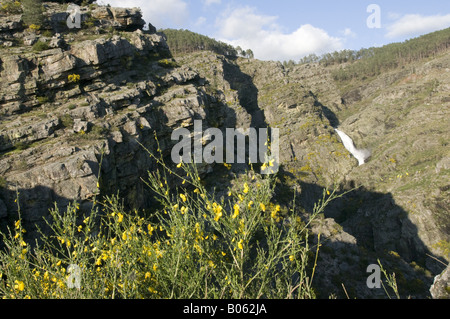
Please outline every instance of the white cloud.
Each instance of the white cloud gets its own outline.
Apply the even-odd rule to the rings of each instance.
[[[441,15],[425,16],[418,14],[407,14],[400,18],[392,24],[387,27],[388,32],[386,35],[387,38],[396,38],[406,36],[416,36],[447,28],[450,26],[450,14],[445,15]]]
[[[227,11],[224,15],[217,19],[216,24],[219,30],[218,35],[221,40],[229,43],[235,46],[239,45],[244,49],[250,48],[254,53],[256,58],[264,60],[297,60],[306,55],[313,53],[319,54],[332,51],[343,49],[343,39],[330,36],[326,31],[308,24],[302,25],[296,30],[292,32],[285,32],[277,22],[278,17],[258,14],[254,8],[246,6]]]
[[[195,21],[194,25],[197,27],[199,27],[205,24],[207,20],[208,19],[202,16],[201,16]]]
[[[388,12],[387,16],[389,20],[396,20],[400,18],[401,18],[401,14],[394,12]]]
[[[341,33],[344,35],[344,36],[354,38],[356,38],[357,34],[349,28],[344,29]]]
[[[221,0],[202,0],[203,3],[207,6],[209,6],[213,4],[220,4],[221,2]]]
[[[144,20],[148,23],[150,23],[157,28],[168,28],[166,27],[178,28],[183,27],[187,23],[189,16],[188,6],[185,0],[102,0],[97,2],[100,4],[109,4],[114,7],[140,7],[142,11]]]

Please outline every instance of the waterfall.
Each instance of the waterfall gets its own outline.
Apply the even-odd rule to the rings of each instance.
[[[358,160],[360,166],[364,164],[366,160],[370,157],[371,153],[369,150],[365,149],[357,149],[354,144],[353,141],[348,135],[341,131],[337,129],[335,129],[335,130],[341,139],[345,148]]]

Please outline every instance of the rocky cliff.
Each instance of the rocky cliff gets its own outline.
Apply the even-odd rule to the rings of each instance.
[[[37,235],[34,225],[44,227],[49,208],[55,205],[63,209],[70,201],[78,201],[81,210],[89,210],[95,195],[119,194],[130,210],[152,210],[152,199],[142,180],[155,164],[143,148],[169,156],[174,143],[170,134],[180,126],[193,130],[193,120],[203,119],[203,128],[212,127],[275,127],[280,129],[280,152],[282,165],[276,190],[276,201],[288,206],[296,190],[304,214],[308,214],[324,189],[336,187],[340,190],[360,187],[332,205],[312,227],[313,233],[321,233],[323,239],[316,278],[318,295],[326,298],[330,295],[344,297],[342,283],[354,298],[383,296],[384,292],[366,287],[366,267],[380,257],[388,268],[396,271],[403,296],[426,297],[433,280],[444,268],[440,262],[448,262],[449,246],[449,159],[448,138],[450,59],[449,51],[436,58],[417,62],[408,69],[399,69],[345,89],[332,79],[333,68],[310,63],[286,69],[281,63],[223,56],[207,51],[193,53],[172,59],[163,34],[141,30],[144,24],[138,9],[105,8],[94,5],[82,8],[84,27],[80,30],[68,30],[64,25],[67,15],[62,4],[45,3],[47,20],[42,30],[23,29],[20,15],[0,16],[0,218],[2,230],[17,217],[18,204],[30,238]],[[243,165],[234,165],[229,172],[222,165],[204,165],[200,169],[207,182],[219,192],[225,191],[234,173],[242,173]],[[361,167],[346,149],[334,129],[338,126],[354,140],[357,147],[371,149],[372,157]]]

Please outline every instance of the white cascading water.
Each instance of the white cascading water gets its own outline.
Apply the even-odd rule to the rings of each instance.
[[[353,141],[348,135],[341,131],[337,129],[335,129],[335,130],[341,139],[345,148],[358,160],[360,166],[364,164],[366,160],[370,157],[371,153],[369,150],[365,149],[357,149],[354,144]]]

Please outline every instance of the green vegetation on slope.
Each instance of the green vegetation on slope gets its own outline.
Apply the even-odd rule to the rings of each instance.
[[[238,56],[238,51],[234,47],[228,44],[188,30],[165,29],[160,31],[166,35],[168,44],[171,51],[175,56],[177,55],[196,52],[206,50],[212,51],[218,54],[229,56]]]
[[[450,46],[450,28],[442,30],[400,43],[394,43],[377,48],[362,49],[358,51],[342,51],[341,53],[325,54],[320,61],[324,66],[346,62],[354,62],[347,66],[339,68],[333,72],[333,76],[336,81],[346,81],[354,79],[363,79],[379,75],[394,68],[401,67],[422,59],[435,56],[447,50]]]
[[[373,77],[395,68],[404,66],[410,63],[426,58],[433,57],[442,53],[450,47],[450,28],[438,31],[415,38],[399,43],[394,43],[379,47],[363,48],[359,50],[345,50],[326,53],[320,56],[313,54],[304,57],[298,61],[298,64],[319,63],[323,66],[327,66],[340,65],[346,63],[350,64],[346,66],[342,66],[333,72],[333,76],[336,81],[346,81],[354,79],[361,79]],[[294,60],[283,62],[284,67],[292,67],[297,64]]]

